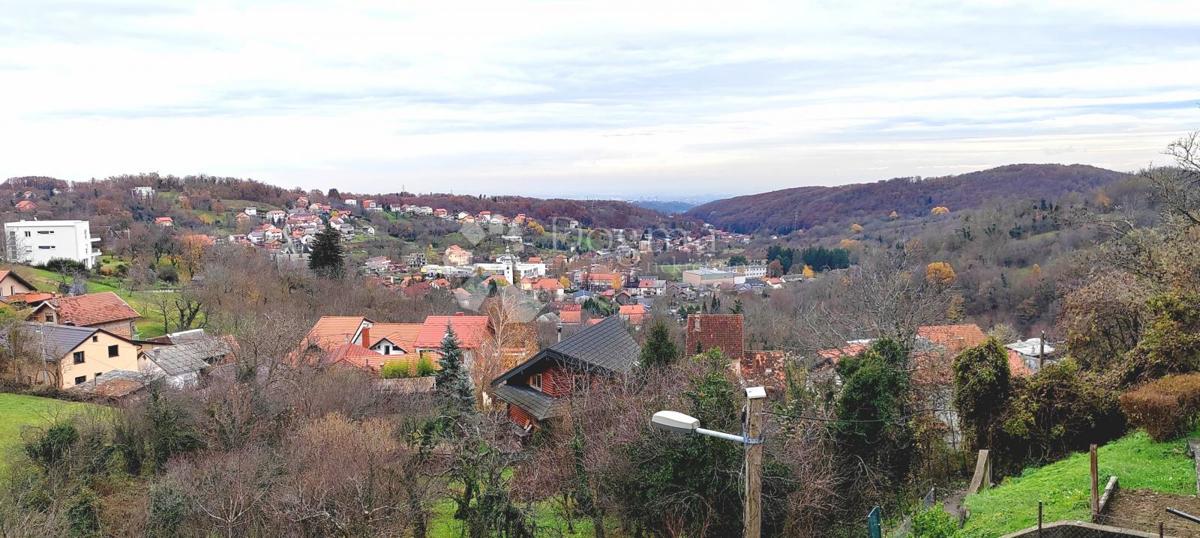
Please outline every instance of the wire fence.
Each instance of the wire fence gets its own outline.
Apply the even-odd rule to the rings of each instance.
[[[1057,504],[1052,512],[1059,517],[1053,517],[1042,501],[1036,504],[1036,525],[1018,533],[1020,538],[1094,538],[1098,536],[1179,537],[1200,537],[1200,517],[1194,521],[1187,518],[1191,514],[1177,509],[1178,514],[1170,513],[1160,506],[1124,506],[1120,512],[1105,511],[1092,521],[1090,500],[1063,506]]]

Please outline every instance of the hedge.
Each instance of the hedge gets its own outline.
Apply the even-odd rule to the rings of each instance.
[[[1120,407],[1132,425],[1143,428],[1155,441],[1164,441],[1184,435],[1195,421],[1200,411],[1200,372],[1191,374],[1169,375],[1142,385],[1119,396]]]

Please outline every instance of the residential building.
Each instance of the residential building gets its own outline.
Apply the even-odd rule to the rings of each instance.
[[[155,193],[155,188],[148,186],[139,186],[131,188],[132,194],[136,198],[148,198],[153,197]]]
[[[702,353],[715,348],[719,350],[732,361],[741,361],[745,355],[744,332],[744,322],[742,314],[694,314],[688,315],[685,340],[685,354]]]
[[[5,223],[7,249],[10,260],[32,265],[43,265],[54,259],[63,259],[75,261],[83,264],[89,269],[95,268],[96,260],[101,254],[100,250],[93,249],[93,243],[99,242],[100,238],[90,237],[89,221],[73,220],[49,221],[23,221]]]
[[[46,301],[37,306],[29,316],[30,321],[74,326],[99,328],[125,338],[133,338],[136,334],[135,324],[141,315],[112,291],[74,296],[58,297]]]
[[[545,422],[564,415],[570,402],[569,395],[588,378],[594,376],[604,377],[629,374],[634,370],[640,355],[640,348],[630,335],[623,321],[618,317],[609,317],[594,325],[583,329],[547,348],[491,381],[491,394],[507,404],[507,415],[513,422],[529,431]]]
[[[0,270],[0,298],[10,297],[17,295],[26,294],[37,291],[36,287],[16,273],[10,270]]]
[[[53,384],[63,389],[93,381],[113,371],[137,372],[139,346],[130,339],[97,327],[82,327],[27,322],[23,325],[28,335],[43,353],[47,367],[44,374],[32,377],[29,382]]]
[[[437,353],[440,349],[448,327],[453,329],[460,347],[464,352],[464,362],[470,367],[474,360],[490,342],[493,332],[488,316],[468,316],[461,313],[451,316],[428,316],[424,322],[413,345],[418,353]]]
[[[199,381],[202,372],[213,365],[222,363],[231,352],[228,342],[223,339],[206,335],[205,339],[195,339],[175,344],[143,348],[138,358],[138,370],[152,379],[164,379],[169,386],[176,388],[195,386]]]
[[[257,207],[253,206],[247,206],[243,209],[243,213],[248,216],[257,216],[258,212]]]
[[[444,264],[454,266],[465,266],[472,264],[473,255],[471,251],[464,249],[457,245],[452,245],[444,251]]]
[[[154,222],[156,226],[165,227],[173,227],[173,218],[168,216],[164,216],[162,217],[156,217]]]
[[[1016,358],[1031,374],[1039,371],[1043,362],[1051,363],[1058,359],[1055,354],[1056,348],[1037,337],[1026,339],[1004,345],[1012,354],[1016,354]],[[1014,370],[1015,375],[1018,370]]]
[[[15,206],[16,210],[21,213],[31,213],[36,211],[38,207],[36,203],[30,200],[20,200]]]

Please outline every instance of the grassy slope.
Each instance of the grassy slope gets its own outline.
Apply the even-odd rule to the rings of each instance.
[[[1043,501],[1044,521],[1085,520],[1089,519],[1089,459],[1087,453],[1077,453],[1065,459],[1042,467],[1026,470],[1021,476],[1008,479],[1000,486],[966,498],[964,503],[971,513],[963,532],[967,536],[997,536],[1036,525],[1037,503]],[[1186,438],[1157,444],[1143,432],[1139,431],[1098,448],[1100,484],[1102,488],[1112,474],[1118,476],[1120,487],[1126,489],[1146,489],[1165,493],[1195,494],[1196,476],[1193,460],[1186,455]]]
[[[572,522],[574,532],[569,532],[567,523],[555,509],[547,502],[540,502],[535,507],[535,523],[537,527],[534,535],[541,536],[549,536],[569,538],[582,538],[594,536],[593,527],[589,519],[577,519]],[[461,521],[454,519],[453,515],[456,507],[455,503],[449,499],[444,499],[434,505],[433,516],[430,522],[429,534],[430,538],[458,538],[466,535]],[[613,531],[609,530],[608,535],[613,536]]]
[[[61,413],[77,412],[92,407],[90,404],[76,403],[25,395],[0,393],[0,469],[6,466],[13,456],[12,452],[20,445],[22,429],[28,426],[43,425]]]

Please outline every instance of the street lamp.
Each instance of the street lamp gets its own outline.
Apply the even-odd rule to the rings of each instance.
[[[659,429],[677,433],[703,435],[740,443],[745,447],[745,475],[744,538],[759,538],[761,531],[761,482],[762,440],[761,436],[762,416],[762,407],[766,394],[764,386],[746,388],[747,410],[741,435],[733,434],[700,428],[700,420],[683,413],[667,410],[657,412],[652,416],[651,425]]]

